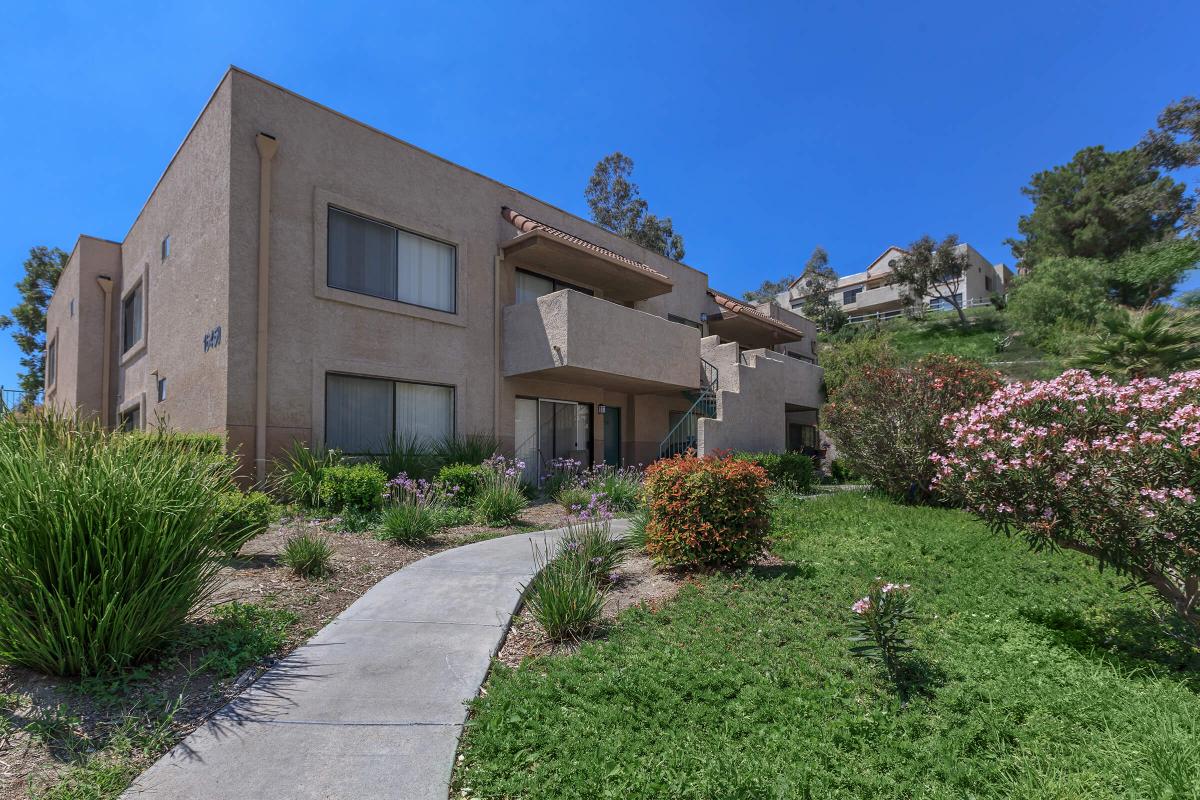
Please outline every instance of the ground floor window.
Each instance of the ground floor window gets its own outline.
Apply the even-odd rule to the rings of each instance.
[[[517,458],[525,462],[525,478],[532,483],[538,483],[543,475],[547,474],[554,460],[570,458],[580,462],[584,468],[593,464],[592,404],[537,398],[517,398],[515,414],[515,441]]]
[[[140,431],[141,427],[141,417],[140,406],[136,405],[120,414],[119,425],[121,431],[128,432]]]
[[[454,387],[397,381],[330,373],[326,378],[325,445],[350,454],[370,454],[382,452],[391,440],[417,440],[428,443],[454,434]]]

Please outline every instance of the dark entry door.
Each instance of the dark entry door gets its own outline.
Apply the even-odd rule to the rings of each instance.
[[[621,466],[620,409],[610,406],[605,409],[603,434],[604,440],[604,460],[606,464],[616,467]]]

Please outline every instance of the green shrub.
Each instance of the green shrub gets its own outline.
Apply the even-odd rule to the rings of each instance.
[[[604,594],[592,577],[585,562],[576,558],[555,558],[547,560],[545,554],[538,558],[539,571],[524,588],[525,603],[531,614],[543,627],[548,637],[555,640],[577,639],[586,634],[597,622],[603,609]]]
[[[320,485],[319,495],[322,503],[335,510],[369,511],[377,508],[381,505],[388,478],[384,471],[374,464],[363,463],[359,464],[329,467],[324,470]]]
[[[175,634],[190,611],[210,593],[219,563],[222,520],[216,511],[222,495],[233,488],[234,460],[199,452],[193,443],[171,437],[106,433],[95,424],[42,413],[20,420],[0,418],[0,660],[54,675],[96,674],[120,669],[150,656]]]
[[[740,565],[759,555],[766,545],[769,520],[768,490],[771,484],[763,468],[751,462],[711,457],[700,458],[689,454],[657,461],[647,469],[645,486],[650,518],[646,528],[647,552],[658,562],[675,566]]]
[[[610,514],[605,513],[585,518],[572,518],[568,521],[567,530],[561,540],[558,559],[577,560],[581,567],[598,586],[606,585],[624,558],[627,547],[627,541],[612,535],[610,527]]]
[[[441,468],[438,473],[435,482],[444,487],[452,494],[451,501],[455,506],[470,506],[478,495],[483,476],[483,468],[478,465],[463,463],[453,463]],[[453,490],[449,487],[458,487]]]
[[[850,484],[862,480],[853,470],[845,459],[841,458],[835,458],[831,461],[830,468],[830,475],[834,483],[839,484]]]
[[[839,454],[855,472],[892,497],[910,502],[929,501],[935,466],[929,456],[944,449],[951,432],[941,425],[945,416],[984,401],[1002,385],[999,374],[977,362],[948,355],[928,355],[909,368],[868,367],[850,376],[825,407],[827,430],[836,443]]]
[[[435,472],[438,461],[433,449],[418,437],[401,436],[397,438],[392,438],[383,443],[382,452],[371,459],[390,479],[403,474],[415,478],[430,478]]]
[[[244,494],[236,489],[219,495],[216,507],[221,523],[219,533],[220,541],[219,545],[224,553],[231,557],[236,556],[241,547],[255,537],[266,531],[275,516],[275,508],[267,494],[256,491]]]
[[[333,550],[325,538],[311,532],[304,531],[289,537],[285,543],[281,556],[281,562],[301,577],[310,578],[323,576],[328,572]]]
[[[336,450],[311,449],[302,442],[295,439],[283,456],[275,461],[272,479],[272,489],[285,499],[302,505],[309,508],[315,508],[320,505],[320,486],[324,472],[328,468],[341,465],[343,460],[340,452]]]
[[[641,504],[630,517],[630,524],[625,537],[625,542],[630,549],[641,551],[645,551],[647,543],[646,528],[649,521],[649,511],[647,506]]]
[[[433,452],[439,462],[444,465],[464,465],[479,466],[499,451],[500,445],[498,438],[488,434],[465,434],[447,436],[439,440],[433,447]]]
[[[811,490],[817,481],[816,467],[811,457],[795,452],[771,453],[757,453],[739,452],[731,456],[738,460],[749,461],[757,464],[763,468],[772,482],[778,486],[799,493]]]
[[[413,503],[401,503],[387,507],[382,516],[380,529],[377,534],[378,539],[406,545],[422,543],[441,528],[442,518],[436,507]]]

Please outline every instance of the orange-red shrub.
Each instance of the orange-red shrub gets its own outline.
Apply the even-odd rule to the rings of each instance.
[[[767,491],[771,484],[765,471],[755,463],[711,456],[699,458],[691,452],[655,462],[647,469],[644,488],[649,510],[649,520],[646,526],[646,549],[657,562],[679,566],[730,566],[744,563],[758,555],[765,547],[769,521]]]

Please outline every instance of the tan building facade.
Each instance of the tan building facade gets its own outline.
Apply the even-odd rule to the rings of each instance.
[[[107,425],[142,428],[163,424],[175,429],[223,433],[242,456],[248,476],[262,478],[272,458],[295,440],[357,454],[375,451],[390,438],[491,433],[537,471],[555,458],[572,456],[588,463],[647,463],[673,447],[782,450],[812,438],[822,383],[811,322],[774,303],[748,307],[710,289],[706,274],[643,248],[534,198],[380,132],[245,72],[232,68],[224,77],[124,239],[119,244],[81,236],[49,305],[47,339],[57,366],[46,386],[47,404],[101,417]]]
[[[830,293],[830,299],[845,312],[852,323],[901,316],[905,309],[904,295],[894,279],[892,267],[896,260],[907,253],[902,248],[890,246],[863,271],[839,278],[836,289]],[[966,256],[968,267],[948,293],[958,296],[965,308],[990,304],[991,297],[1005,294],[1013,277],[1012,269],[1003,264],[992,264],[970,245],[963,243],[957,249]],[[784,307],[800,310],[808,293],[801,279],[797,279],[787,290],[776,297]],[[923,299],[922,307],[927,310],[949,310],[954,307],[945,300],[932,293]]]

